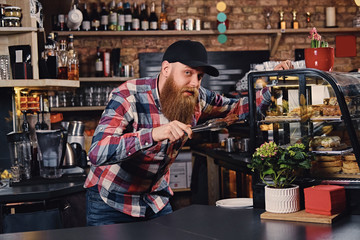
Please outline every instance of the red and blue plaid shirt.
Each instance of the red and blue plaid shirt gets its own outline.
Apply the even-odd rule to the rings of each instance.
[[[157,78],[143,78],[145,79],[130,80],[113,90],[111,97],[106,108],[103,113],[94,135],[89,153],[89,157],[92,164],[87,178],[84,187],[89,188],[97,185],[101,198],[110,206],[126,214],[136,217],[145,217],[146,208],[150,207],[155,213],[159,212],[168,202],[173,193],[169,185],[169,168],[174,161],[179,151],[186,141],[187,137],[174,143],[168,141],[156,142],[152,140],[152,129],[168,123],[168,119],[162,114],[157,83]],[[196,125],[199,119],[205,119],[211,117],[224,117],[229,114],[236,113],[243,119],[248,112],[247,100],[240,101],[223,97],[201,87],[199,91],[199,102],[196,107],[192,125]],[[263,98],[270,99],[270,95]]]

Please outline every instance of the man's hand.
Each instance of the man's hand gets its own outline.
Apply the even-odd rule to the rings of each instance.
[[[152,133],[152,137],[154,141],[162,141],[168,139],[171,141],[169,142],[174,142],[182,138],[185,134],[185,133],[189,136],[190,140],[192,138],[192,134],[191,125],[187,125],[181,122],[175,120],[169,123],[153,129]]]
[[[285,60],[287,61],[283,61],[279,64],[274,67],[274,70],[283,70],[294,69],[294,67],[291,62],[290,60]]]

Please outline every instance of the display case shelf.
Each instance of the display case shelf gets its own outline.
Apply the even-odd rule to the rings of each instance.
[[[293,116],[267,116],[265,119],[260,121],[262,123],[278,123],[285,122],[283,123],[295,122],[299,122],[303,120],[299,117]],[[308,120],[315,122],[322,122],[326,121],[337,122],[341,122],[342,120],[341,116],[315,116],[317,117],[312,117]]]

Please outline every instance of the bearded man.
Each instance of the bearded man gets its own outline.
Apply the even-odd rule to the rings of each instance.
[[[106,108],[103,113],[95,132],[89,153],[89,157],[92,165],[84,186],[87,190],[87,222],[88,226],[140,221],[150,219],[171,213],[172,209],[168,199],[174,194],[169,185],[169,169],[187,139],[192,137],[191,126],[195,126],[199,120],[211,118],[231,116],[235,114],[240,118],[244,118],[248,111],[247,101],[226,98],[200,86],[204,73],[214,76],[219,76],[218,70],[207,63],[207,53],[205,47],[199,42],[187,40],[181,40],[170,45],[164,54],[160,73],[157,77],[132,80],[128,81],[112,91],[111,97]],[[271,95],[265,87],[261,96],[263,106],[269,106]],[[283,62],[278,68],[289,69],[287,62]]]

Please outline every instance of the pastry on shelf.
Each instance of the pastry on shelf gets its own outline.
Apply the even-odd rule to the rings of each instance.
[[[315,136],[310,142],[310,147],[312,147],[314,149],[318,149],[322,147],[325,148],[339,147],[341,144],[341,138],[338,136]]]
[[[343,164],[342,156],[340,155],[333,155],[329,156],[317,156],[315,160],[312,164],[312,166],[311,170],[312,174],[319,174],[324,175],[333,174],[341,172]]]
[[[356,173],[360,173],[360,170],[354,154],[347,154],[349,155],[345,155],[344,158],[342,169],[342,172],[345,173],[352,174]]]

